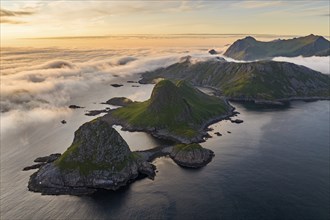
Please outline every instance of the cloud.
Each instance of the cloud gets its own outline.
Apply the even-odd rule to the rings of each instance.
[[[0,17],[0,23],[7,24],[22,24],[26,23],[26,22],[14,20],[4,18]]]
[[[27,128],[31,125],[49,120],[59,120],[64,118],[73,111],[67,107],[74,102],[79,105],[82,97],[91,95],[95,89],[108,88],[105,92],[107,93],[113,88],[109,86],[111,83],[126,82],[126,77],[130,77],[134,74],[153,70],[161,67],[165,67],[178,61],[183,52],[177,52],[172,53],[163,50],[137,49],[92,50],[64,49],[51,48],[47,49],[20,48],[3,48],[1,59],[1,94],[0,98],[1,120],[0,126],[1,132],[8,133],[17,133],[19,129]],[[134,98],[138,100],[143,99],[143,93],[137,93]],[[110,97],[120,91],[116,89],[109,93]],[[93,101],[101,101],[97,95]],[[61,57],[61,60],[54,60],[54,57]],[[125,89],[130,90],[132,86],[128,85]],[[113,76],[118,74],[118,78]],[[138,91],[135,87],[133,91]]]
[[[249,9],[264,8],[278,6],[284,5],[284,2],[280,1],[239,1],[241,2],[236,2],[231,6],[237,7]]]
[[[16,16],[31,15],[35,13],[36,12],[28,11],[17,11],[2,9],[0,9],[0,17],[9,17]]]
[[[87,50],[77,51],[54,49],[47,49],[42,51],[30,49],[23,51],[8,50],[3,51],[2,58],[1,92],[0,103],[2,112],[8,112],[15,109],[16,110],[28,111],[37,108],[45,108],[49,109],[68,106],[71,98],[89,89],[90,85],[107,82],[115,79],[114,75],[118,75],[122,77],[133,74],[152,70],[172,64],[178,60],[179,55],[158,55],[151,51],[138,50],[129,52],[122,50],[111,51],[107,50]],[[63,60],[54,60],[53,57],[63,57]]]
[[[184,49],[173,48],[171,49],[166,48],[152,49],[141,48],[131,49],[92,49],[88,50],[48,48],[44,49],[23,48],[3,48],[1,56],[1,94],[0,98],[1,118],[1,132],[5,131],[21,129],[23,125],[27,127],[31,124],[53,119],[58,120],[73,112],[66,107],[71,104],[81,104],[80,101],[75,102],[75,100],[85,100],[85,96],[91,96],[95,89],[109,88],[105,91],[111,97],[111,95],[121,95],[122,90],[111,90],[109,84],[114,83],[125,83],[131,75],[154,70],[158,68],[165,67],[180,61],[181,57],[189,55],[193,57],[193,62],[202,61],[211,57],[205,49],[201,51],[198,49],[186,53]],[[329,57],[311,57],[309,58],[298,57],[294,58],[274,58],[274,60],[291,62],[311,68],[325,73],[329,73],[329,65],[328,61]],[[139,90],[135,88],[133,92],[128,94],[129,98],[136,100],[142,100],[145,96],[145,86]],[[94,101],[101,101],[98,93],[94,93],[98,95],[93,97]],[[130,85],[122,88],[126,90],[132,89]],[[54,59],[54,57],[59,57],[62,59]],[[117,75],[120,77],[113,77]]]
[[[330,74],[330,67],[329,60],[329,56],[323,57],[319,57],[315,56],[311,57],[304,57],[301,56],[297,57],[276,57],[272,59],[275,61],[281,61],[293,63],[298,65],[302,65],[314,70],[318,71],[325,74]]]
[[[29,16],[35,14],[35,12],[34,11],[22,10],[12,10],[2,9],[1,7],[0,12],[0,23],[11,24],[22,24],[27,22],[16,20],[10,19],[13,18],[25,16]]]

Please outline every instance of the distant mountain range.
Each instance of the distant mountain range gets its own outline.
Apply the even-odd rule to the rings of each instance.
[[[285,40],[280,39],[268,42],[257,41],[255,38],[249,36],[245,38],[236,41],[228,48],[224,54],[226,56],[238,60],[257,60],[279,56],[290,57],[303,56],[307,57],[312,56],[330,56],[330,42],[322,36],[317,36],[312,34],[307,36]]]
[[[180,80],[186,80],[196,86],[211,87],[219,91],[224,96],[232,100],[238,100],[264,102],[286,101],[296,99],[329,99],[330,95],[329,87],[330,77],[319,72],[310,69],[306,67],[285,62],[263,61],[244,63],[228,62],[220,60],[214,60],[194,63],[190,61],[190,57],[187,57],[185,61],[174,64],[166,68],[162,68],[151,72],[147,72],[143,74],[140,83],[152,83],[155,79],[160,78]]]

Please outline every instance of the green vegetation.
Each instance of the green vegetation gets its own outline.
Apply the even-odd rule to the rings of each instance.
[[[193,144],[176,144],[173,149],[174,152],[185,151],[185,152],[194,150],[201,149],[199,150],[203,149],[202,146],[196,143],[191,143]]]
[[[183,81],[178,81],[174,83],[168,80],[163,80],[156,84],[150,99],[144,102],[129,104],[131,105],[117,109],[112,112],[113,116],[132,126],[142,128],[153,128],[158,130],[163,129],[175,136],[190,138],[198,135],[202,125],[207,121],[219,116],[229,114],[229,106],[221,99],[207,95],[189,85]]]
[[[96,170],[106,170],[114,172],[114,173],[119,172],[133,162],[140,158],[140,157],[137,153],[133,152],[127,156],[122,160],[109,163],[104,162],[100,163],[96,163],[95,160],[91,159],[86,159],[82,161],[76,161],[71,159],[67,159],[67,155],[66,157],[64,154],[69,155],[72,150],[69,150],[71,147],[75,147],[80,146],[76,144],[73,146],[73,145],[68,149],[69,151],[70,152],[66,151],[63,155],[63,156],[54,162],[61,170],[71,170],[69,169],[79,170],[80,174],[86,176],[90,174],[92,172]]]
[[[284,62],[266,61],[262,61],[247,63],[221,62],[214,61],[202,62],[191,64],[188,60],[184,62],[174,64],[168,67],[151,72],[143,73],[142,83],[149,83],[158,78],[165,78],[173,80],[185,80],[193,83],[198,86],[210,86],[221,91],[224,96],[231,99],[264,100],[272,100],[285,99],[293,97],[321,97],[330,98],[329,89],[329,76],[325,75],[302,66]]]
[[[97,119],[86,123],[79,128],[75,133],[73,144],[53,163],[56,165],[62,170],[78,169],[82,175],[87,175],[96,170],[107,170],[115,173],[120,171],[135,161],[140,157],[137,153],[131,153],[127,144],[117,132],[113,129],[111,125],[106,122]]]
[[[329,52],[330,42],[321,36],[310,35],[303,37],[286,40],[277,40],[269,42],[264,42],[258,41],[251,37],[247,37],[243,39],[238,40],[231,45],[223,55],[239,60],[252,60],[269,58],[279,56],[291,57],[300,56],[328,56]]]

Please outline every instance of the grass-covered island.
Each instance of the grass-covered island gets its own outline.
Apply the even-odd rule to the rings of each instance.
[[[150,164],[151,158],[168,155],[180,166],[192,168],[198,168],[204,166],[212,160],[214,154],[211,150],[205,149],[195,142],[203,141],[203,137],[206,133],[205,128],[212,122],[232,115],[233,109],[227,102],[219,98],[207,95],[183,81],[179,81],[175,83],[168,80],[164,80],[155,85],[150,99],[144,102],[129,102],[123,107],[111,111],[107,115],[84,124],[75,132],[73,143],[62,155],[56,154],[36,159],[35,162],[43,162],[22,169],[26,170],[40,168],[37,172],[31,175],[28,187],[30,191],[39,192],[50,195],[68,194],[75,195],[84,195],[91,194],[100,189],[115,190],[126,185],[141,175],[153,178],[155,174],[155,166]],[[181,143],[176,145],[136,152],[131,152],[129,146],[114,128],[111,127],[115,124],[119,124],[130,130],[141,130],[149,132],[154,135]],[[114,99],[121,102],[124,98]]]
[[[233,109],[226,101],[217,97],[207,95],[183,81],[173,82],[169,80],[162,80],[155,85],[149,100],[142,102],[136,102],[120,108],[111,111],[108,115],[104,116],[104,120],[120,125],[125,129],[131,131],[146,131],[157,137],[173,140],[180,143],[184,143],[201,142],[206,134],[205,129],[212,122],[217,121],[232,115]]]
[[[285,62],[266,61],[250,62],[244,63],[228,62],[218,59],[201,62],[191,62],[191,57],[186,57],[185,59],[168,67],[148,72],[142,74],[142,79],[139,83],[153,83],[156,79],[161,78],[176,80],[185,80],[196,86],[210,87],[218,91],[219,94],[230,100],[243,101],[253,101],[257,103],[278,104],[292,100],[307,100],[330,99],[330,76],[326,75],[303,66]]]
[[[38,171],[31,175],[28,187],[30,191],[41,192],[42,194],[55,195],[63,194],[78,195],[84,195],[91,194],[100,189],[112,190],[116,190],[121,187],[126,185],[135,179],[140,175],[144,175],[153,178],[155,174],[155,167],[151,164],[143,159],[136,152],[131,152],[127,144],[115,129],[108,123],[99,119],[85,123],[76,131],[72,145],[58,158],[54,161],[49,161],[42,165]]]

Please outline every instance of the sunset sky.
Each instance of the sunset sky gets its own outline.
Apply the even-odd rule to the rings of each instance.
[[[292,35],[306,35],[311,33],[325,36],[329,36],[329,18],[330,5],[329,1],[198,1],[104,1],[60,1],[54,0],[26,1],[1,0],[1,40],[3,44],[22,38],[67,37],[142,34],[259,34]]]

